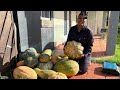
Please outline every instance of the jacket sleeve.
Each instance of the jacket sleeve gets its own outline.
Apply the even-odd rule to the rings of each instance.
[[[68,41],[72,41],[72,28],[70,28],[70,30],[68,34],[67,41],[65,43],[64,47],[65,47]]]
[[[94,40],[93,36],[92,31],[89,30],[89,33],[88,33],[86,46],[84,48],[83,54],[86,56],[91,53]]]

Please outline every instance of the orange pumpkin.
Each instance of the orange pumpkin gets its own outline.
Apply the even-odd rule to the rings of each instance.
[[[20,60],[22,61],[17,62],[16,67],[23,66],[24,66],[24,60]]]

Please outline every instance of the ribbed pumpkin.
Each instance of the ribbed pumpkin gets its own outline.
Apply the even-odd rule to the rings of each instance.
[[[38,76],[42,79],[48,79],[49,76],[56,73],[55,71],[51,70],[41,70],[38,68],[36,68],[34,69]]]
[[[66,75],[60,72],[56,72],[56,74],[53,74],[48,77],[48,79],[68,79]]]
[[[20,66],[16,68],[15,68],[13,72],[13,75],[14,79],[37,79],[37,75],[35,71],[31,68],[26,66]]]
[[[46,62],[50,61],[50,56],[47,54],[41,54],[39,57],[39,61],[42,62]]]
[[[61,60],[63,61],[59,61],[59,62],[55,64],[54,69],[55,71],[64,73],[65,75],[69,77],[74,76],[78,73],[79,69],[79,66],[77,62],[73,60]]]
[[[75,41],[69,41],[68,43],[67,41],[67,44],[64,48],[64,52],[69,58],[73,59],[77,59],[81,58],[82,53],[83,55],[83,51],[84,47],[81,45],[82,44]]]
[[[24,63],[24,60],[20,60],[22,61],[17,62],[16,67],[22,66],[26,65]]]
[[[52,50],[50,49],[45,49],[47,50],[43,51],[43,54],[48,54],[50,57],[52,54]]]
[[[42,70],[51,70],[53,67],[53,65],[51,61],[49,61],[45,63],[39,63],[37,67]]]
[[[36,65],[37,67],[38,62],[38,58],[34,57],[28,57],[28,59],[27,57],[25,61],[24,59],[24,64],[29,67],[34,68]]]

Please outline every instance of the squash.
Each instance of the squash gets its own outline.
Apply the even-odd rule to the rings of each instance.
[[[38,76],[42,79],[48,79],[49,76],[56,73],[55,71],[51,70],[42,70],[38,68],[36,68],[34,69]]]
[[[29,48],[24,51],[25,52],[20,53],[20,54],[19,58],[20,56],[19,60],[24,60],[29,57],[38,57],[39,56],[39,52],[38,54],[37,51],[33,48]]]
[[[39,61],[38,62],[38,58],[34,57],[28,57],[28,59],[27,57],[25,61],[24,59],[24,64],[29,67],[33,68],[37,66]]]
[[[13,75],[14,79],[37,79],[37,75],[35,71],[31,68],[27,66],[20,66],[16,68],[15,68],[13,72]]]
[[[62,60],[55,64],[54,68],[53,68],[56,72],[60,72],[64,73],[67,77],[75,76],[79,71],[79,65],[76,61],[72,60],[68,60],[70,59],[66,60]]]
[[[26,65],[24,63],[24,60],[20,60],[22,61],[17,62],[16,67],[22,66]]]
[[[52,54],[52,50],[51,49],[48,49],[44,50],[43,54],[48,54],[50,57]]]
[[[49,61],[45,63],[39,63],[37,67],[42,70],[50,70],[54,67],[53,66],[52,62]]]
[[[48,77],[48,79],[68,79],[66,75],[60,72],[56,72],[56,74],[53,74]]]
[[[64,48],[64,54],[68,56],[69,58],[73,59],[77,59],[81,58],[81,57],[83,53],[84,48],[81,43],[74,41],[68,41],[66,46]]]
[[[47,54],[41,54],[39,57],[39,61],[41,62],[45,62],[43,63],[50,61],[50,56]]]
[[[54,64],[55,64],[61,60],[68,60],[68,56],[64,55],[65,56],[60,56],[57,54],[53,54],[51,57],[50,61]]]

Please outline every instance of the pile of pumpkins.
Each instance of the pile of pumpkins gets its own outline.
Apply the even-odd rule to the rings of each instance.
[[[69,59],[69,57],[63,53],[59,53],[59,50],[58,52],[54,51],[50,50],[52,49],[47,49],[42,52],[43,53],[39,53],[34,49],[36,48],[29,48],[24,51],[24,52],[20,54],[20,60],[21,61],[17,62],[16,67],[13,72],[13,75],[14,79],[39,79],[37,78],[46,79],[68,79],[68,78],[76,75],[79,71],[79,66],[77,62],[73,60]]]

